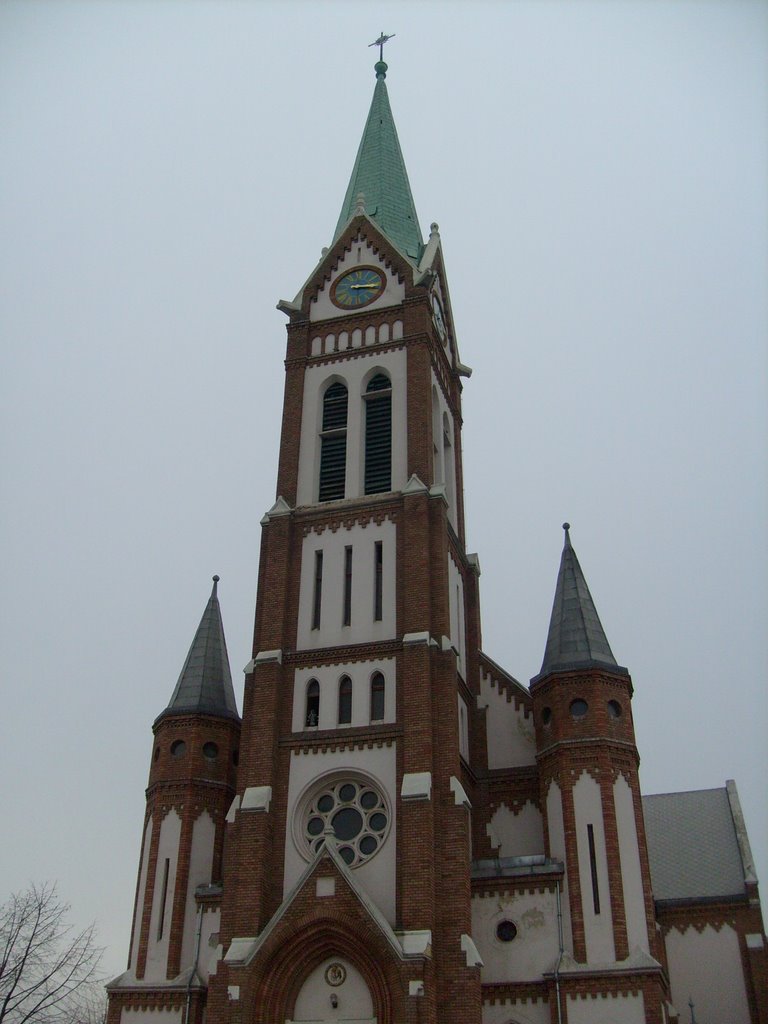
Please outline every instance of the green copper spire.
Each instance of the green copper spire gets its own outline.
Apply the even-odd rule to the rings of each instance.
[[[391,110],[385,81],[387,64],[380,60],[375,64],[376,82],[372,103],[334,235],[334,241],[358,209],[358,197],[362,194],[365,212],[398,247],[406,255],[417,261],[421,256],[423,243],[406,170]]]

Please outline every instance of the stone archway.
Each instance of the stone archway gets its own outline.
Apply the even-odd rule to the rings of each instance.
[[[296,996],[292,1017],[286,1020],[286,1024],[324,1024],[328,1022],[344,1022],[348,1024],[376,1024],[373,1000],[369,987],[360,971],[348,960],[342,957],[334,956],[328,958],[309,971]]]

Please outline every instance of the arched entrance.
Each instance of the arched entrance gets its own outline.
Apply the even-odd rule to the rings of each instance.
[[[286,1024],[324,1024],[328,1022],[344,1022],[348,1024],[376,1024],[372,995],[362,973],[348,960],[337,955],[325,960],[311,970],[301,985],[296,998],[292,1017],[286,1019]]]

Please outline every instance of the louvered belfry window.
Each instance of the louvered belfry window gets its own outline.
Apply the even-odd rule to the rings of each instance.
[[[327,390],[324,395],[321,441],[319,500],[324,501],[343,499],[345,495],[346,446],[348,397],[347,387],[336,381]]]
[[[388,378],[382,374],[378,374],[369,381],[365,397],[366,408],[365,423],[365,494],[372,494],[391,490],[391,480],[392,422],[391,417],[391,384]]]

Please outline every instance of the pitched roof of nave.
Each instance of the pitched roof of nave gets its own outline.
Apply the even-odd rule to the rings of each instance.
[[[217,590],[219,576],[214,576],[212,591],[196,632],[169,704],[160,717],[176,714],[204,714],[220,717],[239,718],[233,686]]]
[[[423,252],[423,242],[405,165],[390,105],[385,81],[387,66],[382,60],[375,65],[376,81],[372,102],[334,235],[334,242],[357,211],[358,198],[362,193],[366,213],[406,256],[417,262]]]
[[[564,523],[565,536],[544,657],[539,676],[575,668],[606,667],[615,672],[626,673],[626,669],[618,666],[610,647],[578,559],[570,541],[569,524]]]

